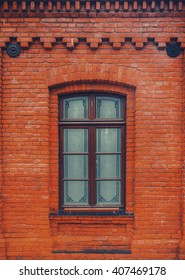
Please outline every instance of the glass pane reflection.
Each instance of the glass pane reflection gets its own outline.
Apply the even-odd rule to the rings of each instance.
[[[87,205],[88,203],[88,182],[84,181],[65,181],[64,184],[64,203],[67,204],[73,205],[74,204],[83,204]]]
[[[105,204],[112,204],[110,205],[116,204],[120,204],[120,181],[98,181],[97,184],[97,203],[98,205]]]
[[[121,116],[120,104],[120,100],[119,98],[103,97],[97,97],[96,100],[96,117],[99,118],[108,118],[113,119],[122,117]]]
[[[68,153],[79,152],[87,152],[88,150],[88,130],[86,129],[64,129],[64,152],[70,152]]]
[[[75,97],[77,98],[72,98],[64,99],[64,103],[63,107],[64,115],[63,117],[67,119],[83,118],[87,118],[88,114],[88,98],[86,97]]]
[[[120,129],[114,128],[113,129],[107,128],[103,128],[101,129],[97,129],[96,134],[96,152],[110,152],[108,153],[120,152]]]
[[[118,155],[97,155],[96,158],[96,174],[97,178],[119,178],[120,176],[120,156]]]
[[[64,178],[79,179],[88,177],[88,156],[84,155],[65,155],[64,158]]]

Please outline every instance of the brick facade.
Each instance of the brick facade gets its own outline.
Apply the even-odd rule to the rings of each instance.
[[[0,259],[185,259],[185,218],[184,159],[184,93],[185,1],[94,1],[20,1],[0,1],[0,48],[0,105],[1,109],[0,130]],[[58,96],[61,95],[88,91],[116,93],[127,95],[126,189],[126,216],[58,216],[58,178],[59,174],[58,143]],[[8,56],[7,49],[10,43],[17,43],[21,49],[20,55],[13,57]],[[171,58],[165,50],[169,44],[181,49],[179,55]]]

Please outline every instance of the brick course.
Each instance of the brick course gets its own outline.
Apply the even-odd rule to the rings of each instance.
[[[185,259],[184,218],[185,200],[183,163],[184,159],[184,50],[185,42],[184,31],[185,1],[180,1],[1,1],[0,10],[0,46],[2,50],[0,60],[0,101],[2,121],[0,128],[0,259],[181,259]],[[58,205],[58,95],[90,91],[95,90],[123,94],[127,95],[127,191],[126,204],[127,212],[134,214],[126,217],[57,216]],[[8,42],[17,43],[21,46],[21,54],[14,58],[9,57],[5,49]],[[180,55],[175,58],[168,57],[165,46],[170,43],[177,43],[181,47]],[[117,250],[111,255],[112,248]],[[99,253],[104,249],[104,254]]]
[[[0,259],[4,259],[6,258],[5,249],[5,243],[3,227],[3,159],[2,161],[3,156],[2,133],[2,52],[0,52]]]

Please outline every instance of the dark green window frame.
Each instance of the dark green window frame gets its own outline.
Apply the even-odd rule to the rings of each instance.
[[[96,93],[92,93],[74,94],[59,97],[59,160],[60,164],[59,173],[59,210],[63,213],[83,213],[81,214],[96,213],[125,214],[125,204],[126,190],[125,186],[126,166],[126,96],[121,96],[114,94]]]

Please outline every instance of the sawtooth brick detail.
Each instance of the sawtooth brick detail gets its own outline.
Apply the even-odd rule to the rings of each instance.
[[[185,0],[159,1],[94,1],[23,1],[0,1],[0,125],[0,259],[185,259],[185,212],[184,161],[185,157],[184,140],[184,118],[185,62],[184,58],[185,36]],[[126,189],[126,216],[61,216],[58,212],[58,168],[59,164],[58,133],[58,96],[90,92],[89,91],[114,93],[127,96]],[[5,48],[9,42],[20,44],[21,52],[17,57],[9,57]],[[166,45],[172,43],[180,45],[180,54],[173,58],[166,54]]]

